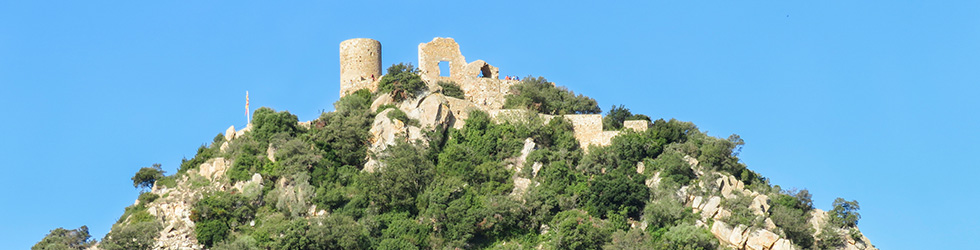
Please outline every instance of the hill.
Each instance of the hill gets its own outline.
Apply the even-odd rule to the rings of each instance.
[[[433,248],[586,249],[876,249],[857,227],[860,218],[858,201],[836,200],[832,211],[815,210],[808,191],[778,187],[740,162],[737,155],[744,143],[737,134],[724,139],[708,136],[690,122],[652,118],[615,105],[603,115],[596,101],[559,86],[542,77],[500,77],[498,69],[480,60],[467,63],[453,39],[439,38],[419,45],[419,67],[397,63],[380,74],[380,43],[369,39],[353,39],[341,43],[341,97],[334,105],[336,110],[304,123],[288,112],[264,108],[256,110],[249,125],[240,130],[231,127],[182,163],[177,173],[168,176],[157,166],[140,169],[133,177],[134,187],[147,189],[124,212],[109,234],[99,242],[91,241],[86,228],[55,229],[33,249],[428,249]],[[440,72],[439,62],[448,62],[449,73]]]

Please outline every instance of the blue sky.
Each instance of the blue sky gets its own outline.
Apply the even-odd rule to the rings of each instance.
[[[468,61],[482,59],[500,68],[503,75],[539,75],[596,99],[604,110],[619,104],[652,117],[691,121],[714,136],[740,135],[747,143],[740,156],[749,167],[784,187],[809,188],[819,209],[828,209],[836,196],[861,202],[860,228],[881,249],[965,249],[975,247],[980,221],[970,209],[979,206],[975,183],[980,167],[970,156],[980,152],[980,117],[980,1],[815,1],[699,2],[651,1],[608,3],[557,1],[530,3],[519,1],[424,3],[359,1],[274,4],[228,1],[165,3],[139,1],[85,2],[0,1],[0,106],[4,110],[0,124],[0,249],[26,249],[56,227],[75,228],[85,224],[100,239],[138,194],[130,179],[137,169],[160,162],[168,172],[175,172],[179,162],[231,125],[245,125],[244,92],[249,91],[253,107],[266,106],[295,113],[303,120],[313,120],[339,97],[338,43],[348,38],[367,37],[383,42],[383,63],[417,62],[417,45],[437,37],[455,37]]]

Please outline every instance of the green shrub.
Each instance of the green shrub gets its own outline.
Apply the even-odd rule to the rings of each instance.
[[[383,164],[383,168],[379,169],[366,184],[372,188],[371,192],[375,194],[376,203],[385,209],[393,211],[414,211],[416,202],[415,198],[424,190],[427,184],[431,182],[435,175],[433,163],[422,155],[423,150],[418,146],[398,139],[396,144],[388,147],[379,155],[379,159]]]
[[[323,161],[313,168],[325,168],[338,167],[346,165],[353,166],[360,168],[364,165],[370,138],[369,130],[374,119],[374,114],[370,111],[368,107],[347,112],[337,112],[323,113],[312,125],[307,138],[316,148],[323,152]],[[314,185],[319,185],[319,178],[315,173],[311,176]],[[349,95],[340,99],[351,97]]]
[[[420,94],[427,89],[426,85],[418,74],[420,72],[411,64],[398,63],[393,65],[387,69],[387,73],[381,79],[378,84],[378,91],[381,93],[390,93],[392,98],[397,102],[413,98]]]
[[[654,245],[653,249],[662,250],[710,250],[717,249],[719,244],[717,239],[706,229],[689,224],[681,224],[672,227],[656,239]]]
[[[157,179],[156,184],[162,187],[171,188],[173,188],[177,186],[177,177],[176,175],[172,175],[170,176],[166,176]]]
[[[336,102],[334,103],[335,111],[336,112],[348,115],[353,112],[362,112],[369,109],[375,96],[367,89],[361,89],[356,91],[342,97]]]
[[[150,192],[140,193],[138,200],[140,201],[140,204],[147,204],[152,202],[159,198],[159,195]]]
[[[662,228],[669,228],[684,223],[693,223],[697,219],[691,208],[685,206],[679,202],[668,197],[662,197],[649,202],[646,206],[644,210],[645,219],[648,223],[647,232],[654,232]]]
[[[378,113],[380,113],[385,110],[392,108],[397,109],[397,107],[393,104],[382,104],[384,105],[380,105],[375,112]]]
[[[771,208],[769,217],[775,225],[782,229],[788,239],[800,246],[810,246],[814,244],[813,232],[812,228],[807,221],[809,214],[800,209],[776,203]]]
[[[731,215],[720,219],[730,225],[745,225],[748,227],[757,227],[762,225],[763,219],[762,217],[758,216],[748,208],[751,207],[752,199],[749,195],[736,195],[737,197],[729,199],[723,199],[721,206],[731,211]]]
[[[845,239],[840,235],[839,229],[830,224],[826,224],[821,228],[821,232],[817,236],[816,243],[817,249],[826,250],[831,250],[839,248],[844,246]]]
[[[270,139],[277,134],[283,134],[287,137],[295,137],[297,133],[301,132],[298,126],[298,117],[286,111],[277,112],[269,107],[262,107],[253,112],[251,124],[252,126],[250,133],[255,140],[261,145],[267,145]]]
[[[387,113],[387,117],[393,121],[395,120],[399,120],[408,125],[410,120],[405,112],[401,110],[396,108],[397,109],[393,109]]]
[[[491,121],[489,115],[482,111],[472,111],[461,130],[449,129],[449,138],[445,143],[442,151],[438,156],[438,172],[446,175],[459,176],[469,175],[475,167],[488,162],[498,162],[517,154],[523,145],[523,141],[530,135],[526,134],[521,136],[516,125],[508,123],[496,124]]]
[[[534,110],[540,113],[556,115],[569,114],[597,114],[602,112],[594,99],[584,96],[580,94],[576,96],[573,92],[563,87],[556,87],[554,83],[548,82],[544,77],[527,77],[519,83],[511,87],[510,93],[506,97],[504,108],[508,109],[523,108]]]
[[[594,181],[589,185],[588,196],[585,202],[585,209],[591,214],[600,215],[604,216],[611,212],[622,212],[626,215],[635,219],[639,218],[639,214],[649,197],[649,191],[648,187],[644,185],[644,178],[631,178],[628,176],[614,171],[613,173],[596,176]]]
[[[106,236],[99,245],[99,249],[114,250],[136,250],[151,249],[156,239],[163,227],[159,221],[147,221],[138,223],[126,224],[117,224],[113,226],[111,231]]]
[[[205,246],[209,247],[224,240],[230,233],[233,228],[239,224],[254,218],[255,211],[253,203],[245,199],[239,194],[230,194],[223,192],[218,192],[206,196],[194,203],[193,207],[191,211],[190,219],[195,222],[195,231],[198,241]]]
[[[690,165],[683,158],[682,154],[675,151],[660,154],[656,159],[647,158],[644,161],[645,171],[649,176],[655,171],[660,171],[660,177],[663,179],[682,186],[687,184],[696,177],[694,172]]]
[[[849,230],[849,235],[852,239],[860,241],[863,236],[863,234],[856,228],[852,228],[850,229]]]
[[[612,233],[611,228],[607,227],[606,222],[597,218],[590,216],[583,211],[579,210],[570,210],[557,213],[551,223],[552,229],[546,237],[550,239],[547,246],[551,249],[600,249],[603,244],[607,242]]]
[[[210,249],[217,250],[260,250],[258,243],[259,242],[252,237],[247,235],[242,235],[237,237],[233,240],[228,240],[223,242],[216,245]]]
[[[455,82],[449,81],[448,82],[444,81],[440,81],[436,83],[441,87],[441,92],[443,95],[460,99],[464,99],[464,93],[459,86]]]
[[[191,169],[195,169],[208,160],[212,158],[216,155],[218,150],[217,147],[213,148],[209,148],[202,144],[198,149],[196,155],[188,161],[186,158],[182,159],[180,167],[177,173],[183,173]]]
[[[80,250],[89,248],[97,242],[92,240],[87,227],[83,225],[77,229],[69,230],[60,227],[51,231],[41,240],[31,247],[31,250],[66,250],[73,249]]]

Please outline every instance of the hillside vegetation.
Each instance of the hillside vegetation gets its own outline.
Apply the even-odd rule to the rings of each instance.
[[[194,158],[184,159],[177,173],[167,176],[158,165],[139,169],[133,177],[134,187],[142,189],[136,204],[126,208],[105,238],[92,240],[86,227],[72,230],[57,228],[31,249],[535,249],[874,249],[856,228],[860,218],[858,201],[836,200],[832,212],[815,210],[808,191],[771,186],[768,179],[748,169],[737,157],[744,142],[737,134],[722,139],[707,135],[691,122],[650,118],[618,105],[607,112],[603,121],[606,130],[623,130],[608,146],[580,147],[571,122],[560,115],[602,113],[595,100],[556,86],[541,77],[529,77],[513,87],[504,107],[526,110],[527,115],[514,119],[499,119],[486,110],[470,109],[457,127],[443,121],[428,123],[416,109],[424,98],[463,99],[463,93],[455,83],[423,83],[413,67],[400,64],[389,69],[375,94],[366,89],[345,96],[334,103],[335,111],[323,114],[316,120],[301,123],[294,114],[264,107],[256,110],[249,126],[239,131],[230,129],[199,148]],[[377,148],[378,131],[401,128],[392,142]],[[648,120],[645,132],[622,128],[623,120]],[[369,161],[378,161],[376,170],[365,168]],[[557,116],[547,120],[538,113]]]

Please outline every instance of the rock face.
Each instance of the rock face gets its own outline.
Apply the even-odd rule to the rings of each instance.
[[[778,240],[779,240],[779,236],[767,230],[763,229],[759,229],[750,234],[750,235],[746,242],[746,249],[757,250],[771,249],[772,245]]]
[[[417,117],[420,123],[420,126],[424,128],[430,127],[434,128],[439,127],[445,127],[450,124],[455,120],[448,106],[448,100],[441,94],[433,94],[422,98],[422,99],[416,107],[406,114],[410,117]]]
[[[201,165],[198,169],[200,175],[206,178],[211,181],[214,181],[224,175],[224,173],[231,167],[231,162],[221,157],[217,157],[209,160]]]
[[[708,227],[713,235],[725,246],[739,250],[791,250],[804,249],[794,244],[791,240],[779,236],[776,225],[768,218],[771,207],[769,196],[745,188],[744,184],[733,176],[715,172],[708,175],[715,177],[712,181],[703,180],[693,185],[682,187],[678,192],[679,196],[684,198],[685,204],[691,207],[696,212],[700,212],[701,218],[696,224]],[[752,225],[730,225],[721,220],[731,215],[731,212],[720,206],[721,202],[726,199],[734,199],[740,196],[747,196],[752,200],[748,208],[754,214],[763,218],[763,224],[757,227]],[[852,239],[850,235],[843,234],[846,240],[844,246],[838,249],[850,249],[875,250],[868,239],[862,235],[861,239]],[[815,231],[814,236],[820,233],[820,228],[827,222],[828,214],[820,209],[813,209],[810,213],[811,218],[809,222]],[[688,162],[699,177],[706,175],[696,159],[689,156],[684,156],[684,160]],[[689,192],[690,189],[702,189],[705,195],[686,195],[690,193],[698,194],[698,192]],[[713,224],[707,226],[711,219],[713,219]]]
[[[224,136],[226,141],[231,141],[236,135],[235,127],[232,125],[226,130]]]

